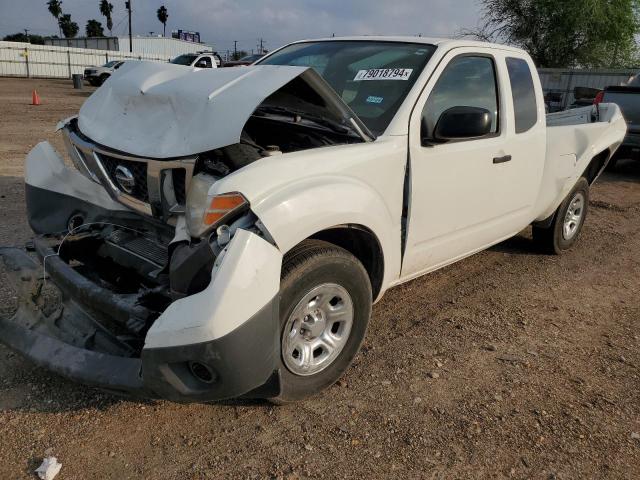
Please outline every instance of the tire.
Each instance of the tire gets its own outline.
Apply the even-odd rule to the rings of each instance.
[[[110,76],[109,74],[102,74],[99,78],[97,82],[96,81],[97,86],[101,86]]]
[[[589,197],[589,183],[583,176],[577,183],[558,208],[555,213],[553,221],[549,227],[545,228],[533,226],[533,238],[535,243],[545,252],[552,254],[560,254],[569,249],[577,242],[588,213]]]
[[[363,265],[347,251],[330,243],[318,240],[305,240],[285,256],[281,281],[280,316],[280,394],[270,401],[281,404],[305,399],[327,388],[337,381],[352,362],[364,338],[372,309],[372,292],[369,277]],[[325,339],[331,340],[336,347],[323,343]]]

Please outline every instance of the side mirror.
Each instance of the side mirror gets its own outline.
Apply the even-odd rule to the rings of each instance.
[[[441,142],[446,141],[477,138],[483,137],[491,133],[491,129],[493,116],[489,110],[482,108],[466,106],[460,106],[451,108],[442,113],[436,124],[433,135],[434,140]]]

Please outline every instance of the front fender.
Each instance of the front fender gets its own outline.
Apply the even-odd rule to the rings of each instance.
[[[292,182],[251,205],[253,210],[269,232],[281,251],[285,253],[303,240],[318,232],[340,225],[353,224],[366,227],[377,237],[383,252],[385,269],[381,293],[397,276],[400,268],[401,256],[400,240],[401,236],[400,216],[394,216],[381,195],[364,182],[352,177],[332,175],[323,175]]]

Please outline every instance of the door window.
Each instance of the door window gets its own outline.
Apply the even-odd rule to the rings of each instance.
[[[199,68],[212,68],[212,63],[210,57],[201,57],[195,66]]]
[[[518,58],[507,58],[506,62],[510,80],[514,107],[515,121],[515,129],[517,134],[525,132],[531,129],[537,122],[537,107],[535,91],[532,75],[528,64],[524,59]]]
[[[499,121],[497,83],[494,62],[491,58],[482,56],[460,56],[452,60],[441,74],[426,103],[422,113],[423,125],[426,129],[425,133],[427,137],[431,138],[438,120],[443,112],[454,107],[466,106],[487,109],[492,115],[491,134],[497,133],[499,128]]]

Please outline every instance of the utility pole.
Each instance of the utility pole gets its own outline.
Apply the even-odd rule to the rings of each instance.
[[[30,38],[28,33],[29,31],[29,29],[24,29],[25,34],[27,41],[27,43],[30,43]]]
[[[237,40],[234,40],[234,60],[235,60],[239,59],[237,57]]]
[[[130,53],[132,53],[132,28],[131,17],[132,13],[131,2],[133,0],[129,0],[125,1],[125,6],[128,12],[128,16],[129,38],[129,44],[130,42],[129,49]]]
[[[263,39],[261,37],[260,39],[260,49],[259,53],[262,54],[264,51],[263,43]]]

